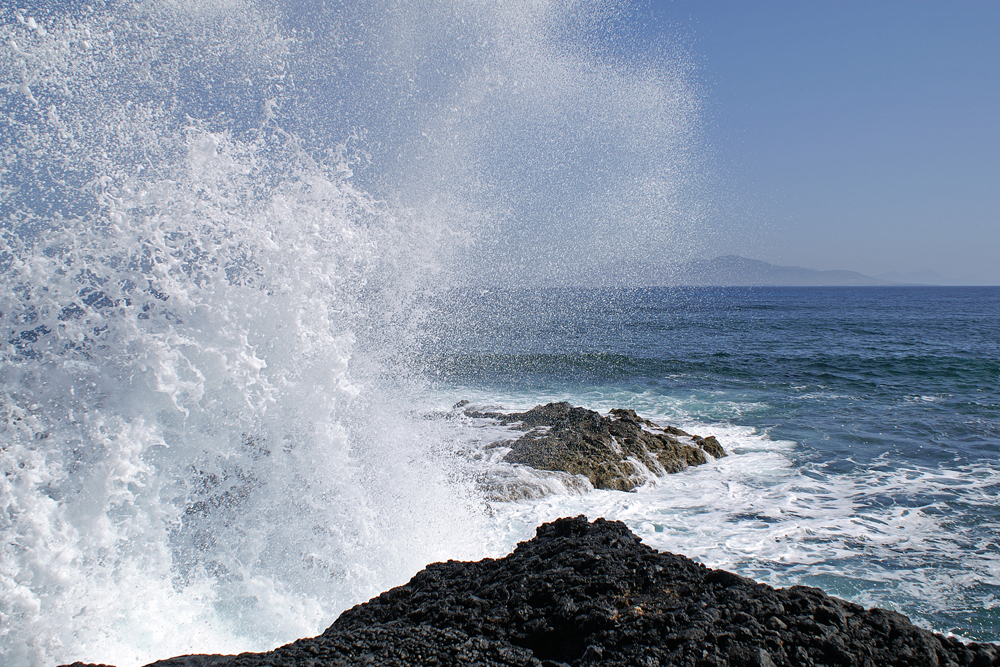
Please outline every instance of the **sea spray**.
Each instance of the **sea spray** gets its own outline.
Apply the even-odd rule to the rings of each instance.
[[[312,152],[273,118],[275,109],[288,102],[282,69],[287,40],[247,5],[208,10],[168,4],[146,11],[127,9],[48,21],[12,11],[4,28],[5,121],[1,315],[4,331],[0,402],[3,417],[1,653],[6,664],[47,664],[77,658],[132,664],[179,652],[262,649],[320,629],[345,605],[367,597],[444,553],[461,552],[462,496],[412,439],[377,422],[405,419],[352,369],[357,331],[380,330],[379,341],[405,339],[407,291],[434,258],[420,255],[433,246],[434,231],[414,232],[414,216],[392,210],[351,185],[352,148],[343,142]],[[236,72],[246,77],[247,99],[211,92],[212,84],[232,85]],[[381,248],[409,240],[410,263],[399,267]],[[393,356],[385,353],[364,363],[370,369]]]
[[[697,251],[708,232],[705,221],[712,206],[710,165],[702,136],[702,98],[694,59],[685,45],[659,32],[655,42],[623,37],[638,23],[649,20],[631,2],[562,0],[376,2],[315,5],[287,17],[297,37],[290,69],[299,81],[323,81],[296,96],[297,112],[314,128],[364,128],[367,161],[355,178],[371,193],[435,218],[440,226],[473,233],[475,242],[446,266],[473,284],[619,284],[642,280],[649,266],[682,259]]]
[[[659,254],[689,251],[705,202],[698,198],[698,99],[683,50],[638,65],[607,47],[606,27],[624,16],[618,3],[501,2],[309,4],[164,0],[63,7],[42,1],[0,13],[0,326],[3,330],[0,376],[0,655],[5,663],[47,665],[80,659],[130,665],[181,653],[264,649],[323,629],[342,609],[400,582],[431,560],[499,555],[518,535],[495,536],[460,429],[422,414],[418,397],[429,370],[411,351],[448,331],[421,327],[435,296],[455,283],[626,279]]]

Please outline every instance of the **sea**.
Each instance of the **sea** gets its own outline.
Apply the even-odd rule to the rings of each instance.
[[[262,651],[323,630],[344,610],[404,582],[432,561],[502,557],[551,518],[580,514],[623,521],[648,544],[776,586],[809,585],[860,604],[900,610],[924,627],[970,640],[1000,641],[1000,463],[1000,287],[648,287],[648,267],[714,253],[701,121],[706,93],[697,82],[697,60],[683,43],[643,47],[618,41],[639,10],[629,2],[478,1],[353,3],[156,0],[82,3],[27,1],[0,12],[0,665],[49,667],[78,660],[129,667],[181,654]],[[503,462],[504,443],[519,432],[465,412],[465,407],[515,411],[558,400],[600,411],[629,407],[647,419],[718,439],[729,455],[620,493]]]
[[[601,412],[624,406],[657,421],[718,438],[730,456],[657,480],[632,493],[602,491],[556,493],[496,510],[513,531],[566,514],[623,519],[648,544],[777,586],[808,585],[864,605],[901,610],[923,626],[977,640],[998,640],[998,471],[996,457],[1000,441],[1000,287],[663,287],[641,289],[484,290],[465,293],[445,311],[462,334],[436,343],[426,362],[437,392],[471,401],[478,406],[523,410],[542,403],[565,400]]]

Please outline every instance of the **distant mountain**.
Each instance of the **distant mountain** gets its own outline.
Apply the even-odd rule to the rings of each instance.
[[[651,271],[651,283],[662,285],[713,286],[872,286],[898,284],[891,281],[876,278],[853,271],[839,270],[820,271],[794,266],[780,266],[735,255],[728,255],[709,260],[692,260],[680,265],[664,267]]]

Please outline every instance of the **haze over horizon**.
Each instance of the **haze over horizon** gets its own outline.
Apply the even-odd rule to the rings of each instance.
[[[649,271],[649,275],[664,278],[656,284],[743,286],[966,286],[961,280],[952,279],[931,270],[904,272],[887,272],[877,275],[842,269],[827,269],[819,270],[798,265],[781,265],[736,255],[725,255],[709,258],[691,260],[675,267]]]
[[[737,254],[781,265],[850,270],[873,276],[933,272],[954,283],[1000,285],[1000,87],[1000,3],[886,2],[795,2],[784,0],[742,4],[717,0],[652,0],[648,7],[651,20],[634,34],[637,49],[679,33],[690,47],[706,97],[707,141],[713,154],[720,202],[706,218],[715,235],[703,256]]]

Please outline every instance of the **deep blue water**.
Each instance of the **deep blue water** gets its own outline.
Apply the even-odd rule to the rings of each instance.
[[[704,402],[752,404],[758,408],[741,414],[721,413],[732,422],[769,430],[780,438],[793,440],[820,458],[851,459],[861,466],[887,453],[928,463],[993,461],[1000,450],[1000,288],[886,287],[868,288],[836,287],[828,288],[654,288],[639,290],[485,290],[460,294],[461,308],[445,310],[454,335],[437,341],[435,367],[450,383],[504,390],[547,391],[560,386],[577,393],[598,389],[703,397]],[[707,409],[705,419],[722,416]]]

